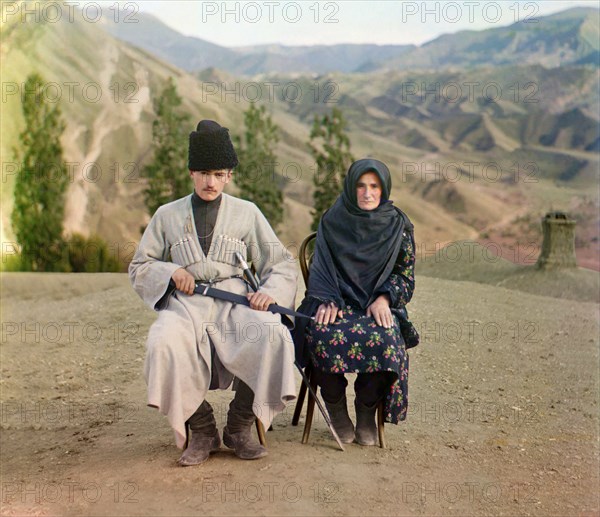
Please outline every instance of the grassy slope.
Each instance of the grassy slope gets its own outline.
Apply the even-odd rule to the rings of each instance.
[[[417,268],[418,273],[425,276],[461,281],[466,280],[550,297],[595,302],[600,302],[600,277],[597,272],[581,268],[576,268],[541,270],[534,265],[518,265],[494,254],[495,246],[483,246],[473,241],[458,241],[447,247],[434,253],[433,250],[420,256]]]

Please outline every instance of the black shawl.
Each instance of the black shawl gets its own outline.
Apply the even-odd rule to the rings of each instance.
[[[407,220],[402,212],[394,206],[389,199],[391,180],[389,169],[382,162],[372,159],[361,159],[352,164],[345,179],[343,191],[334,204],[322,217],[318,228],[314,253],[306,295],[298,311],[312,316],[322,302],[333,302],[340,308],[350,304],[365,310],[381,292],[377,292],[391,274],[401,246],[403,230]],[[380,205],[372,211],[362,210],[357,204],[356,187],[359,177],[368,172],[375,172],[381,181],[382,193]],[[302,362],[304,337],[306,323],[296,322],[294,333],[298,360]]]

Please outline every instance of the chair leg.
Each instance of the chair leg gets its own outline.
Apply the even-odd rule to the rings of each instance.
[[[304,382],[302,382],[299,393],[292,420],[292,425],[297,427],[299,420],[300,416],[304,402],[307,390],[307,388]]]
[[[185,431],[186,433],[184,447],[183,445],[183,450],[187,449],[189,443],[190,435],[190,430],[189,425],[186,421],[185,426]]]
[[[308,394],[307,411],[305,425],[301,443],[305,444],[309,442],[308,441],[314,413],[315,401],[314,397],[310,393]],[[316,394],[317,384],[314,375],[310,372],[308,377],[311,386]]]
[[[384,432],[384,425],[385,421],[384,417],[385,407],[385,402],[381,401],[378,406],[377,411],[377,419],[378,435],[380,448],[386,449],[386,444]]]
[[[257,418],[256,421],[256,428],[259,441],[262,446],[266,447],[266,439],[264,426],[261,421]]]

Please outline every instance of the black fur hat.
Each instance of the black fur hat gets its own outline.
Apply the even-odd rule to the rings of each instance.
[[[203,120],[198,123],[196,131],[191,132],[189,136],[189,143],[188,166],[190,171],[232,169],[238,165],[238,159],[230,138],[228,129],[211,120]]]

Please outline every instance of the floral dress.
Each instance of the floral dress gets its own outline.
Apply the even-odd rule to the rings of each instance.
[[[312,323],[307,330],[306,341],[313,366],[326,373],[336,374],[351,373],[366,373],[384,371],[390,371],[397,374],[397,378],[386,395],[385,418],[387,422],[396,424],[406,418],[408,398],[408,375],[409,361],[397,316],[393,312],[394,325],[387,329],[376,324],[374,318],[366,315],[366,311],[348,303],[343,309],[343,317],[330,325]],[[414,288],[414,272],[415,256],[412,235],[404,231],[401,248],[390,276],[376,294],[389,294],[392,308],[401,308],[410,301]]]

